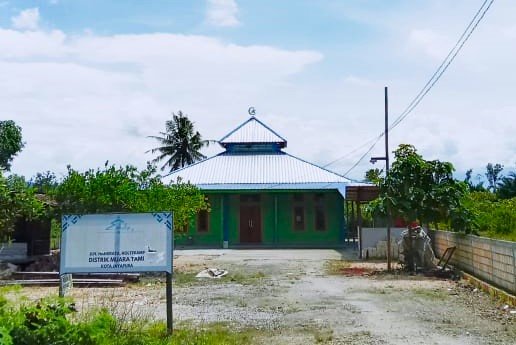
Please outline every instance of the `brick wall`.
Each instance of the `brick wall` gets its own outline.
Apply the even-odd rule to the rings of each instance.
[[[450,262],[450,263],[471,274],[479,278],[502,288],[513,294],[516,294],[516,242],[503,241],[451,232],[430,230],[430,235],[436,256],[440,257],[448,247],[456,246],[457,248]]]

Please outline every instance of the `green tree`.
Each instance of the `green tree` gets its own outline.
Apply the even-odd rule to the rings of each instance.
[[[166,128],[165,132],[160,132],[160,136],[148,136],[160,142],[160,146],[146,152],[158,153],[158,156],[151,162],[156,163],[165,161],[165,163],[161,168],[162,171],[168,168],[173,171],[191,164],[207,157],[199,151],[205,146],[208,146],[211,141],[203,140],[201,134],[194,129],[194,124],[182,111],[178,111],[177,115],[173,113],[173,119],[166,121]]]
[[[182,231],[189,221],[193,217],[201,210],[208,209],[208,204],[199,189],[192,185],[178,181],[167,186],[161,182],[160,176],[155,174],[156,170],[155,166],[149,164],[146,169],[139,171],[135,166],[116,167],[107,163],[103,169],[91,170],[80,172],[68,167],[68,173],[54,191],[53,195],[62,213],[89,213],[173,211],[176,232]]]
[[[56,175],[52,171],[48,171],[41,173],[38,172],[29,182],[29,185],[35,188],[38,193],[43,194],[47,194],[57,187],[58,183]]]
[[[468,192],[466,184],[453,179],[453,165],[448,162],[441,162],[437,160],[429,161],[424,160],[422,156],[418,154],[414,146],[410,145],[400,145],[395,152],[395,160],[387,176],[380,181],[380,197],[372,203],[369,210],[377,215],[386,216],[389,209],[392,217],[402,217],[406,222],[418,221],[425,224],[444,222],[454,230],[470,231],[472,215],[463,207],[462,202]]]
[[[365,181],[368,182],[378,185],[381,181],[382,179],[383,169],[375,168],[376,169],[371,169],[365,172]]]
[[[499,198],[504,199],[515,198],[516,196],[516,174],[515,172],[511,172],[508,176],[504,177],[498,182],[497,195]]]
[[[501,173],[503,169],[503,165],[497,163],[497,164],[488,163],[486,167],[486,171],[485,175],[487,179],[488,183],[488,188],[491,192],[496,193],[498,183],[501,178]]]
[[[46,210],[42,202],[35,197],[34,188],[29,187],[24,178],[17,175],[12,175],[5,177],[0,173],[0,243],[9,239],[11,234],[14,229],[15,224],[18,219],[25,219],[29,220],[38,218],[46,214]]]
[[[10,171],[11,163],[14,157],[23,149],[24,145],[22,138],[21,127],[17,126],[14,121],[10,120],[5,121],[0,121],[0,170]]]
[[[464,180],[464,181],[468,186],[469,190],[473,192],[481,192],[486,191],[482,181],[478,181],[475,185],[475,183],[473,183],[471,175],[473,170],[471,169],[470,169],[466,171],[466,176]],[[477,177],[480,176],[482,175],[478,175]]]

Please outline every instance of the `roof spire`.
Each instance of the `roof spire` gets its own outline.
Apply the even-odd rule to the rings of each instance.
[[[256,112],[255,108],[251,106],[251,107],[248,108],[248,112],[250,116],[251,115],[253,117],[255,116]]]

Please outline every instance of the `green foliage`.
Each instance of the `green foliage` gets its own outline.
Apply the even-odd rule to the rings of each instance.
[[[14,229],[14,225],[18,219],[25,219],[29,220],[38,218],[46,215],[46,210],[42,202],[36,198],[34,188],[29,187],[22,176],[12,175],[6,178],[0,173],[0,242],[7,240]]]
[[[473,170],[471,169],[470,169],[466,171],[466,176],[464,181],[467,185],[470,191],[481,192],[486,191],[486,189],[484,186],[482,181],[478,181],[475,185],[475,183],[473,183],[471,176]],[[482,175],[478,175],[477,178],[480,176]]]
[[[516,198],[498,200],[494,194],[487,192],[472,193],[466,204],[467,208],[476,215],[475,229],[482,235],[499,238],[516,239]]]
[[[176,231],[181,231],[191,218],[195,216],[200,210],[209,209],[205,198],[195,186],[179,181],[170,185],[164,185],[161,181],[160,176],[155,174],[156,170],[154,166],[148,165],[146,169],[139,171],[135,166],[116,167],[107,163],[103,169],[91,170],[80,172],[68,167],[68,174],[54,190],[53,195],[59,206],[60,211],[64,214],[75,214],[121,212],[141,212],[174,211],[174,222]]]
[[[30,185],[36,189],[37,193],[44,194],[48,194],[52,192],[58,185],[58,181],[55,174],[51,171],[47,171],[43,173],[38,173],[29,181],[29,185]]]
[[[378,185],[382,180],[383,169],[376,168],[374,169],[367,170],[365,176],[365,181],[368,182]]]
[[[486,171],[485,175],[487,179],[488,183],[488,190],[493,191],[491,192],[496,192],[499,180],[501,179],[501,173],[504,167],[503,165],[497,163],[497,164],[488,163],[486,167]]]
[[[468,192],[466,184],[453,179],[453,165],[448,162],[441,162],[437,160],[429,161],[424,160],[422,156],[418,154],[414,146],[410,145],[400,145],[395,152],[395,160],[387,177],[379,181],[380,195],[378,199],[370,204],[368,211],[376,215],[386,216],[389,209],[392,217],[399,217],[408,222],[419,221],[424,224],[446,222],[453,230],[469,231],[471,227],[471,213],[463,207],[462,202]]]
[[[500,182],[498,183],[497,196],[502,199],[507,199],[516,197],[516,174],[515,172],[511,172],[508,176],[502,178]]]
[[[5,170],[10,171],[11,163],[14,157],[23,149],[24,145],[22,141],[21,127],[17,126],[14,121],[10,120],[5,121],[0,121],[0,170]]]
[[[231,332],[226,328],[219,326],[196,330],[188,328],[176,330],[172,336],[167,335],[165,325],[161,322],[151,322],[144,320],[140,320],[133,322],[126,322],[119,320],[106,310],[99,310],[87,317],[83,315],[75,315],[75,308],[73,303],[66,299],[45,299],[38,302],[16,307],[7,302],[5,298],[0,295],[0,345],[128,345],[223,345],[249,344],[252,338],[244,333]]]
[[[166,132],[160,132],[160,136],[150,136],[148,137],[158,140],[161,146],[150,150],[151,153],[160,153],[153,161],[154,164],[162,161],[166,161],[160,170],[164,170],[168,167],[173,171],[191,164],[202,159],[206,158],[200,151],[204,146],[208,146],[211,141],[203,140],[201,134],[194,129],[194,123],[190,121],[187,115],[178,110],[178,114],[173,114],[173,119],[166,121]]]

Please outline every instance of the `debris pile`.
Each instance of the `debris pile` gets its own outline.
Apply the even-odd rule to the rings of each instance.
[[[54,252],[50,255],[46,255],[38,257],[35,261],[26,267],[25,267],[24,271],[33,272],[55,272],[59,271],[59,252]]]
[[[225,270],[216,268],[207,268],[199,272],[196,276],[196,278],[213,278],[218,279],[223,277],[227,275],[229,271]]]
[[[406,270],[416,272],[423,270],[431,270],[436,268],[434,261],[435,256],[431,246],[431,239],[420,225],[410,226],[410,227],[402,232],[402,236],[400,242],[398,243],[400,248],[400,261]]]
[[[0,262],[0,279],[8,279],[13,273],[14,272],[18,271],[18,266],[15,265],[7,262]]]

